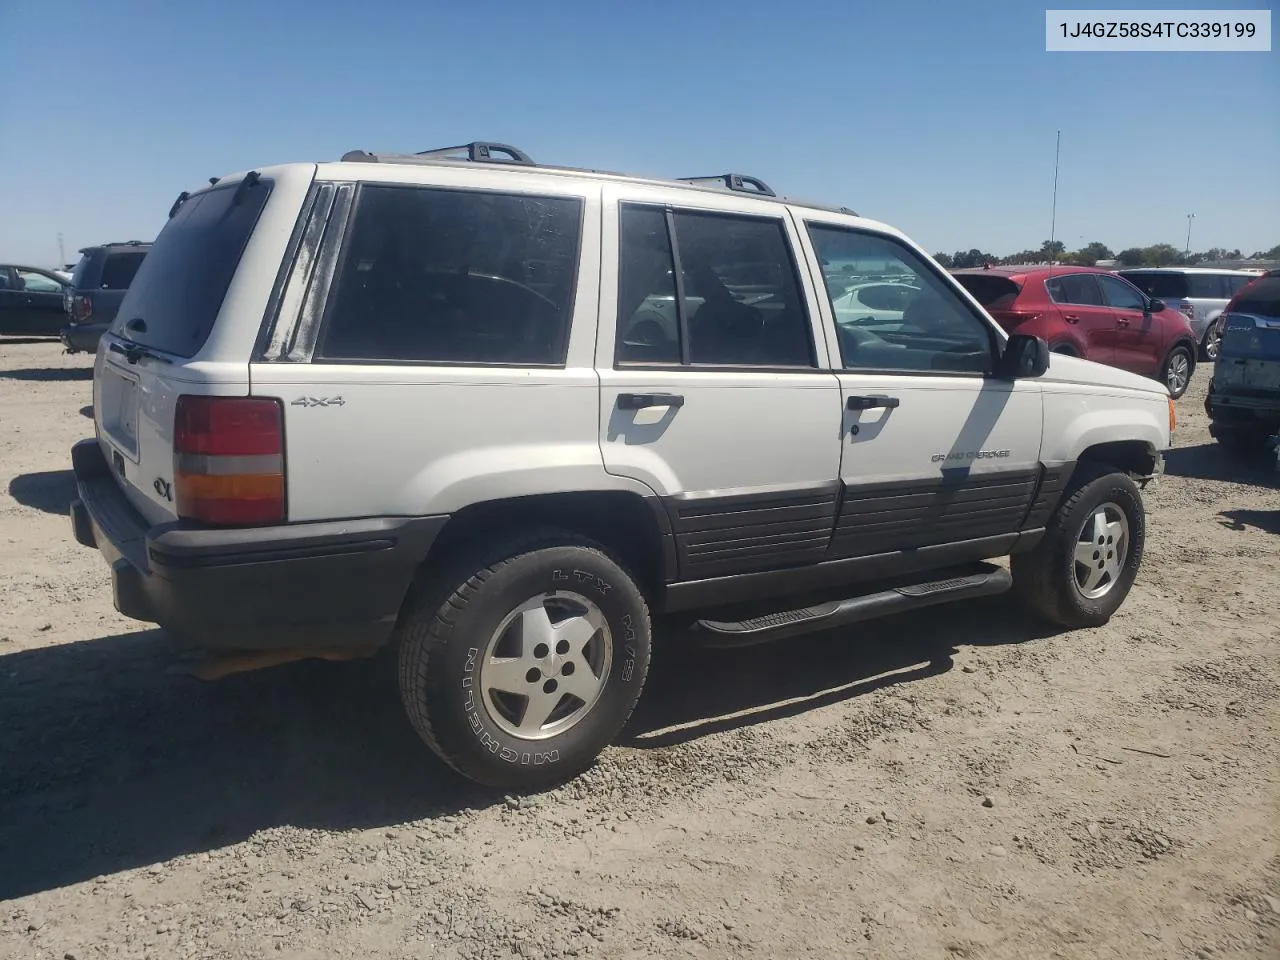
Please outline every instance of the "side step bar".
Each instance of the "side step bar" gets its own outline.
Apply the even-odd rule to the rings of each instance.
[[[768,642],[804,633],[826,629],[952,601],[1005,593],[1012,585],[1012,579],[1007,569],[982,563],[976,572],[939,580],[901,586],[844,600],[832,601],[804,608],[773,613],[738,622],[698,620],[697,628],[708,645],[737,646]]]

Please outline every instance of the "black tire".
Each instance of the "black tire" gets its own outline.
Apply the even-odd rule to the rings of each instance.
[[[409,602],[398,636],[398,671],[400,694],[412,725],[429,747],[456,772],[482,785],[512,791],[536,790],[562,782],[585,770],[624,727],[639,698],[650,665],[651,627],[647,603],[630,575],[598,545],[566,532],[536,531],[477,548],[419,586]],[[489,642],[505,618],[525,602],[557,591],[570,591],[597,606],[609,628],[610,663],[597,700],[572,727],[546,739],[533,740],[512,735],[497,723],[480,683],[480,669]],[[603,631],[594,642],[606,644]]]
[[[1107,622],[1125,599],[1137,575],[1141,562],[1145,539],[1145,514],[1139,489],[1130,477],[1108,466],[1097,464],[1082,464],[1077,470],[1060,506],[1048,524],[1044,538],[1030,551],[1011,557],[1014,595],[1033,613],[1055,624],[1071,628],[1099,626]],[[1100,505],[1112,503],[1123,511],[1129,530],[1128,551],[1119,574],[1108,591],[1097,599],[1091,599],[1082,592],[1077,579],[1075,553],[1085,526]]]
[[[1161,368],[1160,378],[1169,390],[1170,395],[1173,399],[1177,399],[1184,395],[1189,386],[1191,378],[1194,373],[1195,361],[1190,348],[1180,343],[1172,349],[1166,357]],[[1185,365],[1185,377],[1178,383],[1170,383],[1174,366],[1181,360]]]

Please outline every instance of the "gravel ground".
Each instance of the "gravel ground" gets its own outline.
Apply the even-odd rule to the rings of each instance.
[[[1051,634],[996,597],[744,652],[696,651],[657,639],[653,678],[625,740],[579,781],[531,799],[505,798],[460,783],[418,744],[374,663],[301,663],[205,684],[178,674],[163,635],[113,612],[105,564],[70,538],[68,446],[91,431],[89,361],[48,344],[0,343],[0,609],[0,955],[6,958],[487,957],[1262,958],[1280,954],[1280,475],[1273,463],[1233,464],[1210,441],[1202,408],[1206,370],[1179,405],[1180,425],[1166,475],[1149,488],[1149,552],[1133,595],[1106,628]]]

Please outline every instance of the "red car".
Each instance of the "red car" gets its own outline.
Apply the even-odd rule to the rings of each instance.
[[[1195,367],[1198,343],[1186,317],[1157,299],[1149,298],[1133,284],[1105,270],[1068,266],[1040,267],[994,267],[956,270],[954,277],[977,299],[1006,331],[1033,335],[1046,339],[1052,351],[1114,366],[1165,382],[1172,397],[1180,397],[1186,390]]]

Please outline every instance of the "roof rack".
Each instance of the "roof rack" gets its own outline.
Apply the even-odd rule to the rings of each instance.
[[[526,154],[514,146],[493,142],[476,141],[470,143],[418,152],[410,155],[388,154],[376,154],[360,150],[348,151],[341,159],[347,162],[381,162],[402,160],[408,157],[427,159],[465,159],[471,162],[496,163],[532,166],[537,164]]]
[[[676,178],[681,182],[699,185],[716,183],[724,186],[731,191],[756,194],[771,197],[776,197],[776,193],[766,184],[758,178],[740,174],[728,173],[712,176]]]

